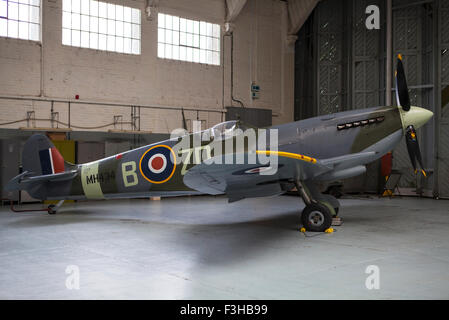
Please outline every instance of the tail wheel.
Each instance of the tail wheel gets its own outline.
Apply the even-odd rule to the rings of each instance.
[[[52,204],[48,206],[48,214],[56,214],[56,210],[55,207],[57,207],[53,204]]]
[[[307,231],[322,232],[326,230],[331,226],[332,220],[332,215],[329,209],[325,206],[318,203],[314,203],[307,206],[303,211],[301,217],[302,223],[304,227]]]

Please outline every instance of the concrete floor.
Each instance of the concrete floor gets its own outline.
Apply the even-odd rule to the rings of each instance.
[[[251,199],[229,204],[224,197],[199,197],[164,199],[160,201],[139,200],[88,202],[65,205],[59,214],[52,216],[42,213],[14,214],[6,207],[0,208],[0,298],[5,299],[117,299],[318,299],[414,299],[449,298],[449,201],[411,198],[393,199],[343,199],[341,213],[345,223],[332,234],[317,234],[313,237],[306,237],[298,231],[300,201],[297,197],[284,196],[275,198]],[[380,272],[380,290],[369,290],[365,288],[366,268],[370,265],[378,265]],[[66,289],[66,268],[69,264],[79,266],[80,290]]]

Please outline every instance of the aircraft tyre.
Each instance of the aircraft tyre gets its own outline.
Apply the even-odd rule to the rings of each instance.
[[[56,214],[55,206],[56,207],[54,204],[52,204],[48,206],[48,214]]]
[[[304,228],[308,231],[319,232],[323,232],[331,226],[332,222],[332,215],[329,209],[325,206],[321,204],[317,203],[313,203],[306,206],[303,211],[301,216],[301,220]]]

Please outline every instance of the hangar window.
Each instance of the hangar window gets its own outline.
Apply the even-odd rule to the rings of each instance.
[[[137,55],[141,53],[141,13],[139,9],[103,2],[91,0],[63,0],[62,23],[62,44],[65,45],[79,47]]]
[[[0,0],[0,36],[14,38],[37,41],[40,41],[40,0]]]
[[[158,57],[160,58],[177,60],[214,65],[220,65],[220,25],[201,21],[186,19],[180,17],[159,13],[158,16]]]

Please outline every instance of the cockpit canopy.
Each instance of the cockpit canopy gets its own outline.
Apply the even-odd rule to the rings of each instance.
[[[244,125],[238,120],[230,120],[232,121],[228,121],[220,123],[210,128],[210,134],[213,139],[217,141],[220,140],[224,140],[232,137],[242,132],[239,130],[245,131],[248,127]]]

